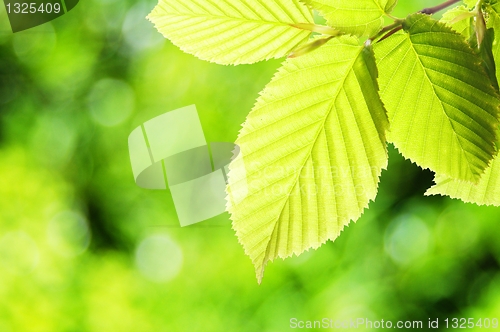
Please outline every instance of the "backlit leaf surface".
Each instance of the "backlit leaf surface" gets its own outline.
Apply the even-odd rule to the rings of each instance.
[[[161,0],[150,14],[148,18],[163,35],[187,53],[193,54],[201,59],[222,64],[246,64],[273,58],[280,58],[289,54],[293,49],[307,41],[310,36],[311,32],[293,27],[289,24],[300,23],[314,23],[311,11],[307,6],[298,0],[275,0],[271,1],[261,0]]]
[[[228,207],[237,236],[255,266],[257,277],[260,283],[267,262],[278,257],[285,258],[312,248],[317,248],[326,241],[335,239],[350,220],[357,220],[369,203],[376,196],[381,170],[387,166],[387,158],[385,134],[388,127],[386,114],[378,95],[375,61],[371,49],[360,46],[356,38],[344,36],[330,41],[319,49],[297,58],[288,59],[264,90],[244,124],[236,143],[242,149],[237,159],[230,164],[228,192]]]
[[[500,102],[491,82],[481,65],[481,60],[464,40],[463,36],[443,24],[423,14],[416,14],[407,18],[404,24],[404,32],[397,33],[375,46],[380,74],[381,97],[387,109],[391,127],[389,138],[404,156],[424,168],[429,168],[441,175],[466,181],[477,182],[495,154],[496,129],[498,125],[498,110]]]

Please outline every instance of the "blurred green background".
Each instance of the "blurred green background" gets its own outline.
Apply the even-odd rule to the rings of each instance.
[[[154,1],[83,0],[74,10],[52,22],[14,35],[10,30],[4,7],[0,5],[0,331],[288,331],[291,317],[301,320],[366,318],[372,320],[427,320],[431,318],[500,318],[500,209],[470,205],[440,197],[423,197],[424,190],[432,184],[432,174],[404,160],[390,146],[390,166],[383,174],[379,196],[356,224],[351,224],[335,242],[285,261],[278,260],[268,266],[262,285],[258,287],[252,265],[235,237],[227,214],[181,229],[168,191],[146,191],[134,185],[127,148],[127,137],[134,128],[157,115],[187,105],[197,104],[207,141],[232,142],[257,96],[281,63],[275,60],[249,66],[227,67],[204,62],[183,53],[160,35],[145,18],[155,5]],[[402,1],[394,14],[401,17],[438,1]]]

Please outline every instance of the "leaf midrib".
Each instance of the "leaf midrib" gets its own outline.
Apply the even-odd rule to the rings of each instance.
[[[341,84],[339,84],[339,88],[334,97],[333,97],[327,112],[324,117],[322,121],[322,125],[320,125],[314,139],[311,142],[309,150],[299,170],[295,179],[288,192],[278,215],[273,222],[275,223],[273,230],[269,236],[265,238],[267,240],[266,251],[264,257],[260,266],[260,271],[259,280],[263,277],[265,263],[269,260],[270,240],[276,230],[276,228],[279,224],[279,219],[282,214],[287,202],[288,202],[291,193],[297,184],[301,173],[305,166],[307,162],[312,156],[312,151],[315,145],[317,144],[319,136],[324,129],[327,120],[334,108],[334,104],[342,90],[341,88],[349,76],[349,74],[353,71],[354,65],[358,59],[363,49],[360,49],[352,62],[349,67]]]
[[[427,69],[423,64],[418,53],[415,48],[413,43],[411,39],[411,35],[408,31],[408,39],[410,43],[410,47],[413,51],[418,62],[423,70],[424,76],[431,87],[434,93],[434,97],[439,101],[439,105],[452,130],[455,139],[460,147],[461,153],[467,162],[467,166],[472,177],[472,178],[476,178],[477,176],[472,168],[471,162],[468,157],[459,137],[451,120],[444,109],[443,102],[438,96],[433,83],[427,73]]]

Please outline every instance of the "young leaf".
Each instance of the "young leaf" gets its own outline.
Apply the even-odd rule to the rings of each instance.
[[[467,7],[472,9],[473,8],[475,7],[478,1],[476,0],[463,0],[463,1],[467,6]]]
[[[484,6],[489,18],[487,22],[487,28],[494,28],[494,41],[492,45],[492,51],[495,62],[497,64],[496,69],[496,77],[500,82],[500,3],[496,0],[492,0]]]
[[[246,64],[253,63],[258,61],[284,57],[292,50],[307,41],[310,36],[311,32],[292,27],[291,24],[302,23],[313,23],[313,17],[310,9],[298,0],[253,0],[249,1],[241,0],[160,0],[158,4],[150,14],[148,18],[162,34],[185,52],[192,54],[202,59],[221,64]]]
[[[384,16],[390,13],[397,3],[397,0],[366,0],[360,1],[354,0],[302,0],[319,11],[322,16],[327,20],[328,25],[344,32],[359,36],[370,37],[381,29],[384,23]]]
[[[391,131],[388,137],[405,157],[410,159],[424,168],[429,168],[441,175],[466,181],[477,182],[493,157],[495,150],[496,130],[498,123],[500,101],[481,65],[481,60],[468,45],[462,36],[443,24],[423,14],[416,14],[408,17],[403,25],[404,32],[397,33],[376,45],[375,52],[378,59],[382,100],[386,106],[391,124]]]
[[[496,76],[496,67],[493,54],[494,44],[494,32],[492,28],[485,31],[483,40],[480,47],[478,47],[477,35],[475,29],[477,22],[474,21],[477,14],[463,6],[459,6],[450,10],[443,14],[441,21],[445,23],[463,36],[469,43],[478,56],[483,60],[482,65],[485,71],[490,79],[492,84],[498,92],[498,84]]]
[[[381,171],[387,164],[387,156],[385,135],[388,125],[386,114],[378,95],[377,74],[374,57],[371,49],[360,46],[356,37],[343,36],[331,40],[320,48],[297,58],[288,59],[262,93],[243,126],[236,143],[241,148],[238,158],[230,164],[228,192],[228,207],[235,231],[247,254],[252,260],[256,270],[257,278],[260,283],[267,262],[278,257],[285,258],[311,248],[317,248],[329,239],[334,240],[350,220],[357,220],[370,201],[375,198]]]
[[[319,48],[325,44],[334,37],[329,36],[331,37],[318,38],[314,39],[315,40],[307,44],[301,46],[293,51],[292,52],[289,56],[291,58],[302,56]]]
[[[476,36],[478,47],[480,47],[484,39],[486,32],[486,24],[483,12],[482,10],[478,10],[476,14],[475,21],[476,25],[475,23]]]
[[[499,91],[496,65],[493,50],[496,45],[494,39],[495,34],[494,29],[489,28],[485,32],[484,38],[479,49],[476,48],[476,51],[483,61],[482,65],[497,92]],[[471,38],[471,45],[477,44],[476,38]]]
[[[474,13],[468,9],[464,6],[459,6],[449,10],[443,14],[441,21],[445,23],[459,33],[463,35],[466,40],[470,38],[474,32]]]
[[[496,156],[491,165],[485,172],[477,184],[465,183],[456,180],[452,180],[444,177],[436,177],[435,182],[437,183],[427,191],[426,195],[444,195],[449,196],[452,198],[460,199],[465,202],[471,203],[475,203],[479,205],[489,205],[500,206],[500,157]]]

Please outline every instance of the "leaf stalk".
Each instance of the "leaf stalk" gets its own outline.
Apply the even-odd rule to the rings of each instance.
[[[380,38],[377,42],[379,42],[389,37],[402,29],[403,20],[397,19],[394,23],[387,26],[382,29],[378,34],[368,40],[372,41],[376,40]],[[419,13],[427,14],[428,15],[432,15],[462,0],[448,0],[438,5],[433,7],[425,8],[419,11]]]

